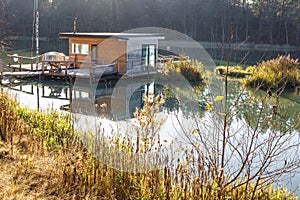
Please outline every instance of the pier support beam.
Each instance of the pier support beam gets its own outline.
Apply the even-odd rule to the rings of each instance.
[[[3,79],[3,62],[1,58],[0,60],[0,81],[4,80]]]

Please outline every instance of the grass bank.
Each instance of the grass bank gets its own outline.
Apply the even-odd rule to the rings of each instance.
[[[175,199],[290,199],[296,198],[283,189],[274,190],[270,184],[259,188],[254,184],[242,184],[234,183],[220,189],[216,183],[216,170],[202,162],[201,153],[196,157],[186,157],[186,161],[180,161],[175,165],[147,173],[129,173],[113,169],[101,163],[90,154],[83,145],[72,128],[69,115],[53,112],[42,113],[21,107],[6,94],[0,94],[0,173],[1,178],[0,187],[0,199]],[[197,168],[194,164],[196,159]],[[195,177],[194,171],[198,172]]]

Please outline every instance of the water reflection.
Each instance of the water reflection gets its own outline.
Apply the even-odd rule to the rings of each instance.
[[[270,129],[277,131],[284,132],[296,130],[299,132],[300,128],[300,117],[299,113],[300,107],[300,101],[299,90],[291,91],[285,91],[279,95],[275,93],[270,95],[271,94],[267,92],[262,90],[256,90],[249,88],[243,88],[239,82],[234,81],[229,83],[230,92],[230,96],[228,104],[228,107],[231,107],[233,113],[236,112],[235,118],[239,120],[245,120],[249,126],[255,129],[259,122],[259,128],[262,133],[264,133]]]
[[[24,106],[39,110],[58,109],[68,110],[71,108],[70,104],[73,103],[72,112],[86,114],[101,116],[114,121],[129,119],[134,117],[133,115],[137,108],[143,108],[143,93],[156,95],[162,94],[165,100],[160,110],[166,113],[180,113],[187,118],[192,117],[196,115],[204,117],[204,111],[201,105],[196,110],[194,105],[189,104],[188,94],[181,88],[169,88],[167,84],[163,85],[152,82],[137,83],[135,82],[116,86],[117,81],[108,81],[100,82],[94,90],[86,85],[79,87],[71,87],[68,82],[60,81],[46,81],[42,82],[34,81],[23,81],[15,85],[11,85],[8,87],[4,87],[4,91],[6,91],[16,98],[19,103]],[[260,121],[260,128],[262,132],[266,132],[270,127],[278,131],[285,131],[291,127],[299,131],[300,129],[299,121],[300,99],[299,90],[291,91],[286,91],[277,98],[275,94],[271,96],[264,91],[259,90],[243,89],[238,81],[229,82],[229,96],[228,107],[232,109],[232,113],[236,112],[235,119],[240,120],[245,120],[251,128],[255,128],[258,121]],[[204,103],[212,101],[201,91],[198,97],[199,102]],[[261,122],[260,119],[265,119]]]
[[[52,81],[44,82],[46,83],[35,81],[22,81],[17,84],[10,84],[3,88],[4,91],[8,93],[12,96],[16,98],[20,105],[34,109],[41,110],[47,110],[51,109],[55,110],[59,109],[70,102],[70,89],[69,85],[65,82],[60,82]]]
[[[70,109],[74,112],[82,114],[90,114],[96,118],[86,118],[87,121],[91,121],[95,124],[101,124],[101,128],[106,130],[106,136],[113,132],[121,132],[125,130],[135,139],[134,133],[136,126],[135,122],[131,120],[136,107],[141,108],[143,105],[143,93],[154,94],[152,95],[162,94],[165,99],[165,103],[160,110],[160,114],[157,119],[161,119],[164,123],[159,131],[164,134],[160,136],[161,141],[168,141],[164,149],[165,156],[168,157],[167,150],[171,149],[170,145],[172,142],[172,148],[179,148],[182,143],[186,145],[193,141],[187,140],[193,138],[195,142],[199,143],[199,136],[194,134],[188,139],[184,133],[192,133],[195,127],[199,128],[197,124],[192,123],[196,121],[211,121],[202,125],[209,125],[213,119],[209,113],[205,113],[202,109],[193,107],[188,103],[189,101],[185,94],[186,91],[174,88],[171,89],[168,85],[155,84],[152,80],[139,83],[132,82],[116,87],[116,82],[112,81],[105,81],[96,85],[96,89],[88,85],[74,88],[63,82],[26,82],[4,89],[17,98],[21,105],[37,109],[45,110],[50,108],[55,109]],[[245,149],[248,148],[246,140],[250,141],[252,130],[259,129],[262,136],[262,140],[269,141],[270,129],[274,134],[277,131],[286,132],[289,127],[293,127],[290,131],[299,130],[299,126],[296,126],[299,121],[300,99],[298,91],[292,92],[285,92],[279,98],[269,97],[267,93],[263,91],[246,90],[241,88],[239,82],[230,82],[229,85],[230,90],[229,95],[228,105],[234,118],[231,122],[231,130],[240,133],[236,135],[235,142],[245,142]],[[213,138],[213,133],[210,126],[207,130],[207,145],[216,148],[220,138]],[[239,161],[228,157],[228,167],[226,170],[230,173],[234,173],[240,165]],[[299,183],[299,174],[291,174],[296,176],[292,180],[292,188],[296,188]],[[289,151],[285,152],[286,158],[300,151],[296,148]],[[270,167],[280,167],[284,161],[279,157],[277,161],[278,164]],[[88,123],[84,120],[77,123],[81,128]],[[204,128],[198,130],[202,131],[202,137],[206,137]],[[181,122],[184,126],[177,122],[178,116],[182,119]],[[285,146],[279,146],[277,150],[282,150]],[[274,112],[274,105],[278,106],[276,112]],[[132,140],[132,145],[136,145],[136,140]],[[230,154],[235,155],[236,151],[230,151]],[[70,106],[70,100],[74,105]],[[109,157],[105,161],[110,162]],[[291,143],[296,140],[290,139]],[[199,95],[203,97],[203,92]],[[259,127],[256,126],[259,121]],[[262,105],[264,109],[261,111]]]

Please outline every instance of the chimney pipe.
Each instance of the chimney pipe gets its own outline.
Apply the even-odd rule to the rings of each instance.
[[[74,35],[77,31],[77,17],[75,17],[74,20],[73,28],[74,30]]]

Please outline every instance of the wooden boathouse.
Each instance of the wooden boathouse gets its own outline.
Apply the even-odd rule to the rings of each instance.
[[[99,77],[96,75],[120,75],[129,74],[133,76],[145,75],[146,74],[157,69],[158,49],[159,40],[163,40],[164,36],[160,34],[146,33],[94,33],[72,32],[64,32],[59,34],[60,39],[68,39],[68,56],[55,52],[49,52],[36,57],[24,57],[16,55],[8,55],[8,68],[13,69],[13,72],[8,72],[2,75],[11,77],[40,76],[63,77],[79,77],[88,78]],[[18,64],[14,64],[17,60]]]
[[[126,73],[129,70],[142,71],[149,67],[154,69],[156,66],[156,62],[158,55],[158,44],[159,40],[164,39],[164,36],[160,34],[132,33],[75,33],[71,32],[69,33],[60,33],[58,37],[64,38],[69,40],[69,56],[75,59],[76,63],[77,63],[76,68],[87,68],[95,66],[114,64],[113,68],[110,72],[122,74]]]

